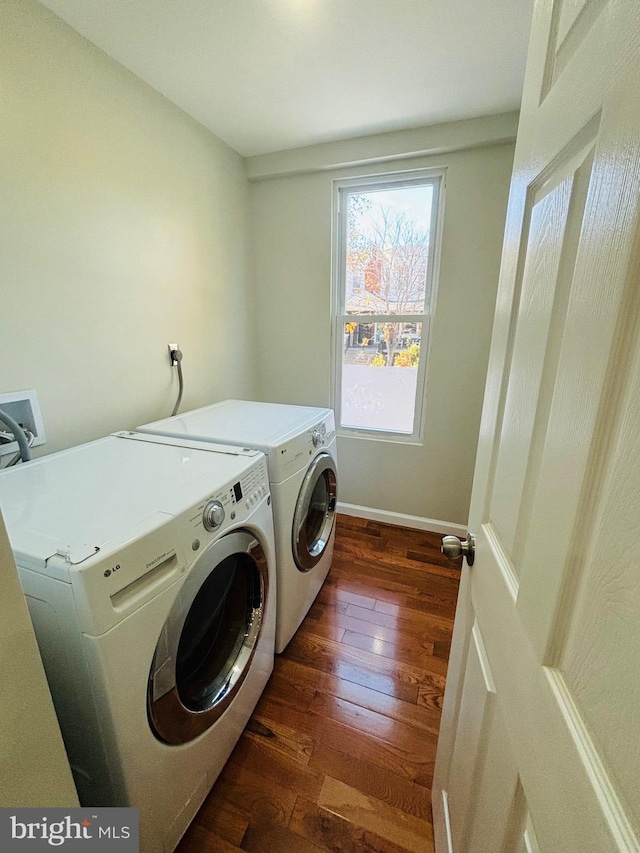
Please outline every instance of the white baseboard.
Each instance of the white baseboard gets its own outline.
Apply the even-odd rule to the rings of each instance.
[[[430,531],[447,535],[453,535],[466,537],[467,531],[465,526],[448,522],[410,515],[345,503],[338,501],[336,509],[338,513],[411,528]]]

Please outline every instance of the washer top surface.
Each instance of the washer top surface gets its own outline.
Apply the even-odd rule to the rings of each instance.
[[[145,433],[157,433],[179,437],[185,436],[203,441],[214,441],[259,448],[267,453],[270,448],[277,447],[328,418],[333,421],[332,409],[236,400],[227,400],[222,402],[138,427],[139,431]]]
[[[219,488],[233,482],[256,463],[258,452],[181,440],[172,444],[160,437],[128,435],[125,437],[116,435],[46,456],[0,472],[0,504],[14,551],[24,554],[60,553],[59,547],[82,550],[84,543],[101,546],[113,539],[117,531],[134,528],[141,521],[158,512],[176,515]]]

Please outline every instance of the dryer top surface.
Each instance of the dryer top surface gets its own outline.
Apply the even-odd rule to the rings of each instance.
[[[142,433],[156,433],[207,441],[213,441],[258,448],[266,453],[321,423],[326,423],[328,432],[333,431],[334,417],[332,409],[234,400],[228,400],[188,412],[184,414],[147,424],[138,428]]]

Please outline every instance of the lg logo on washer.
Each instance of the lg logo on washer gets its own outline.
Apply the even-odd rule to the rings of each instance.
[[[89,814],[87,809],[63,809],[59,808],[43,809],[30,808],[14,809],[2,808],[0,812],[0,850],[43,851],[63,847],[83,852],[95,849],[101,851],[118,851],[122,853],[139,853],[138,808],[93,808]]]
[[[110,577],[113,573],[117,571],[121,568],[120,564],[116,564],[116,565],[109,569],[105,570],[104,575],[105,579],[106,578]]]

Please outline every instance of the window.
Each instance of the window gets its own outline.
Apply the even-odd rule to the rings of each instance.
[[[334,299],[334,329],[333,402],[341,434],[359,435],[409,442],[421,442],[422,436],[430,324],[434,300],[437,235],[443,172],[428,171],[335,182]]]

